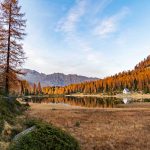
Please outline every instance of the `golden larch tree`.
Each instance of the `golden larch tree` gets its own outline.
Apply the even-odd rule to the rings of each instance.
[[[20,68],[25,59],[23,48],[23,46],[21,42],[26,34],[24,32],[26,25],[26,20],[23,19],[23,18],[25,14],[21,13],[20,14],[21,7],[18,3],[18,0],[4,0],[0,5],[0,27],[1,27],[0,31],[0,35],[3,35],[0,41],[0,45],[1,47],[0,52],[1,58],[1,66],[0,64],[1,69],[3,72],[3,76],[5,84],[4,86],[5,88],[5,94],[8,95],[9,95],[10,91],[10,88],[14,86],[13,85],[19,81],[18,76],[18,74],[21,74],[21,70]]]

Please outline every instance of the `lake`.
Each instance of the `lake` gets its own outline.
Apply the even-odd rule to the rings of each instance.
[[[73,97],[71,96],[67,97],[63,96],[65,97],[51,97],[47,98],[39,97],[26,98],[25,101],[27,102],[40,103],[44,103],[58,105],[58,104],[61,105],[67,106],[66,107],[71,105],[72,106],[77,106],[91,108],[114,108],[131,107],[129,106],[134,107],[132,106],[137,107],[144,106],[149,107],[150,105],[150,99],[134,99],[126,97],[121,99],[122,98],[110,97],[105,98],[107,97],[102,98],[98,97]]]

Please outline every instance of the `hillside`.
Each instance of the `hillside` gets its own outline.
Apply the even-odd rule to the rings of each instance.
[[[135,69],[141,69],[146,68],[150,68],[150,54],[148,57],[135,66]]]
[[[51,87],[44,88],[43,91],[46,94],[66,94],[81,93],[88,94],[105,93],[114,94],[120,92],[125,88],[127,88],[131,91],[136,91],[145,93],[149,93],[150,91],[150,56],[148,56],[148,57],[136,65],[134,70],[128,71],[124,71],[113,76],[107,77],[106,78],[95,81],[87,82],[79,84],[74,84],[64,87],[60,87],[55,88]]]
[[[84,82],[87,81],[97,80],[99,78],[91,78],[83,76],[75,75],[77,74],[72,74],[66,75],[62,73],[56,73],[47,75],[43,73],[40,73],[34,70],[26,69],[25,69],[22,71],[26,73],[26,75],[21,77],[23,78],[23,79],[28,81],[30,83],[36,83],[40,82],[42,87],[47,86],[66,86],[71,84]]]

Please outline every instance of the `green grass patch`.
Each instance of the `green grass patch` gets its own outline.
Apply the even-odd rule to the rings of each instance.
[[[75,138],[74,138],[69,134],[54,126],[43,122],[34,120],[29,120],[31,121],[27,121],[26,124],[27,127],[36,126],[35,130],[31,132],[26,135],[23,135],[18,141],[11,144],[9,150],[80,150],[78,143]]]
[[[3,129],[4,121],[6,121],[10,124],[15,124],[16,117],[17,115],[21,115],[23,111],[24,112],[27,108],[27,107],[22,105],[17,101],[13,98],[7,99],[9,98],[2,98],[1,96],[0,101],[0,136]]]

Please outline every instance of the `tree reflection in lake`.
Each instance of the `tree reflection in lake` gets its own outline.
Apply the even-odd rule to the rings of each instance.
[[[123,104],[122,100],[120,99],[118,99],[114,97],[103,98],[93,97],[60,97],[48,98],[34,97],[30,99],[25,100],[28,101],[35,103],[52,103],[59,104],[59,103],[63,104],[67,104],[75,106],[87,107],[91,108],[95,107],[102,108],[111,108],[115,107],[115,105],[119,104]]]
[[[142,99],[136,100],[129,98],[125,98],[121,99],[114,97],[102,97],[104,98],[96,97],[73,97],[71,96],[67,97],[63,96],[65,97],[51,97],[47,98],[41,97],[33,97],[29,98],[29,96],[25,101],[29,102],[38,103],[45,103],[62,104],[67,106],[69,105],[85,107],[94,108],[111,108],[120,107],[121,105],[130,104],[134,103],[134,102],[138,103],[145,102],[150,102],[150,99]]]

